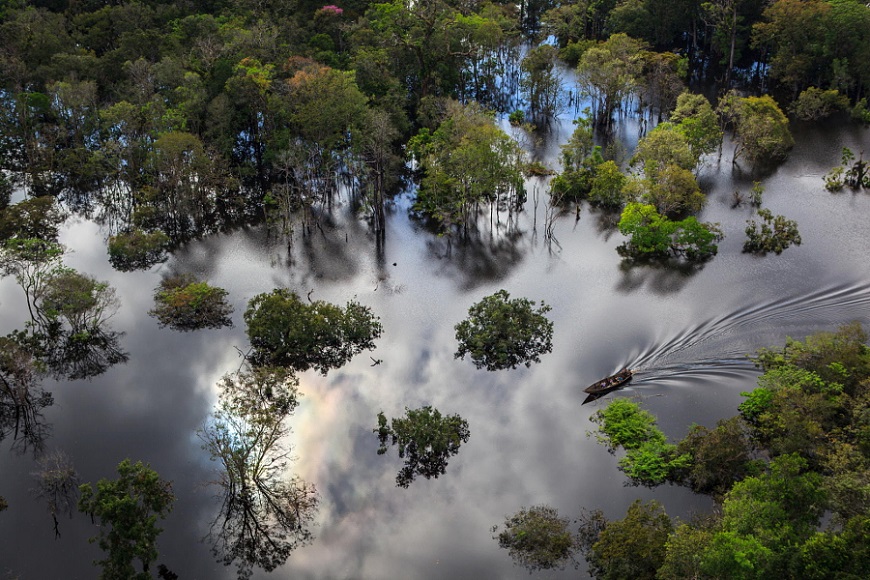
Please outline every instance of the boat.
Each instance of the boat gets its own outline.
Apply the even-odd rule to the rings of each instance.
[[[622,370],[595,383],[584,389],[584,392],[594,395],[604,394],[629,383],[633,376],[633,370],[624,367]]]

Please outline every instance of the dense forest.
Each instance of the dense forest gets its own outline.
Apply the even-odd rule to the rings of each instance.
[[[627,187],[584,133],[566,151],[565,175],[553,188],[560,201],[586,195],[606,205],[649,203],[667,218],[699,208],[700,193],[688,173],[721,143],[721,127],[735,132],[740,156],[752,165],[783,158],[792,143],[781,108],[800,118],[819,119],[845,108],[865,122],[870,73],[870,9],[855,0],[678,2],[454,3],[437,0],[420,4],[355,2],[341,6],[298,3],[195,3],[127,2],[107,4],[5,1],[0,12],[0,33],[4,39],[0,62],[0,159],[4,206],[13,187],[25,188],[25,204],[5,212],[4,238],[23,236],[20,221],[54,222],[58,208],[44,199],[56,199],[64,211],[89,215],[106,226],[111,259],[120,269],[147,266],[179,242],[241,223],[267,219],[284,228],[301,212],[303,229],[317,227],[317,216],[340,190],[350,192],[376,232],[383,232],[384,204],[406,179],[406,161],[414,158],[419,187],[417,210],[444,229],[466,223],[483,210],[515,207],[523,197],[522,174],[529,170],[515,140],[493,125],[489,110],[541,128],[566,105],[557,98],[562,81],[555,69],[559,60],[578,68],[577,98],[590,99],[589,121],[599,135],[610,126],[616,113],[644,112],[655,122],[670,118],[669,133],[649,134],[647,153],[637,157],[644,170]],[[712,96],[717,114],[712,116],[704,99],[677,99],[687,88]],[[690,148],[660,159],[661,148]]]
[[[0,0],[0,271],[23,287],[31,321],[0,340],[0,439],[9,436],[18,450],[42,453],[41,411],[53,403],[40,378],[73,380],[97,376],[128,357],[108,322],[119,306],[114,287],[66,266],[58,232],[71,215],[99,223],[111,265],[119,271],[148,270],[189,241],[256,223],[284,242],[317,233],[339,197],[347,200],[379,245],[388,236],[386,215],[394,195],[414,191],[413,216],[428,229],[458,243],[472,230],[501,234],[527,201],[526,179],[540,177],[548,189],[547,236],[556,216],[588,203],[612,216],[610,228],[626,237],[618,252],[627,264],[701,264],[713,258],[724,235],[720,225],[697,220],[707,198],[698,179],[701,167],[731,145],[733,163],[758,176],[786,159],[794,144],[791,121],[870,123],[870,6],[856,0],[607,0],[495,2],[269,2]],[[714,497],[718,513],[702,521],[674,522],[655,504],[636,504],[624,520],[606,521],[600,512],[584,512],[578,529],[547,505],[521,509],[494,538],[529,570],[564,567],[583,554],[596,578],[859,578],[869,565],[867,336],[855,325],[758,355],[764,374],[735,417],[710,430],[697,426],[679,443],[669,444],[651,416],[632,403],[616,401],[593,417],[608,448],[626,453],[619,466],[635,485],[677,484]],[[311,483],[285,477],[287,420],[298,404],[298,374],[312,369],[324,375],[374,346],[382,331],[378,317],[356,300],[341,306],[280,288],[251,298],[244,316],[250,346],[239,369],[222,378],[220,401],[198,436],[211,458],[223,467],[224,501],[214,542],[220,562],[238,566],[240,578],[277,567],[312,537],[307,526],[319,499]],[[104,523],[97,541],[108,557],[100,562],[105,578],[151,577],[159,519],[167,517],[174,499],[170,486],[145,464],[121,462],[117,480],[82,485],[63,455],[45,455],[39,488],[54,518],[75,508]],[[476,304],[457,327],[458,353],[490,371],[527,366],[552,350],[549,308],[501,291]],[[396,485],[407,488],[417,476],[436,479],[470,436],[467,421],[426,406],[390,420],[378,413],[379,455],[396,445],[404,463]],[[231,326],[227,292],[189,275],[164,278],[149,314],[174,331]],[[763,207],[763,187],[759,181],[749,194],[734,191],[734,203],[757,207],[757,220],[747,221],[745,253],[779,253],[802,242],[796,223]],[[529,148],[568,109],[578,119],[556,167],[531,158]],[[844,148],[843,163],[825,178],[829,190],[870,188],[867,161]],[[626,156],[613,130],[625,116],[638,119],[638,147]],[[277,547],[266,532],[247,535],[253,524],[269,522]]]

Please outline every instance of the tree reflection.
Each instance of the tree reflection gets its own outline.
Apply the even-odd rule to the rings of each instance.
[[[390,445],[398,447],[399,457],[405,460],[405,464],[396,477],[397,486],[407,488],[419,474],[429,480],[445,474],[449,458],[457,454],[462,443],[467,443],[470,437],[468,423],[458,415],[441,416],[440,411],[429,406],[425,406],[419,409],[406,409],[406,418],[393,418],[389,425],[383,412],[378,413],[378,427],[373,430],[377,434],[380,445],[377,454],[382,455],[386,453]]]
[[[40,388],[38,366],[32,354],[15,340],[9,337],[0,337],[0,441],[11,435],[13,442],[13,448],[22,453],[32,448],[35,452],[41,452],[50,427],[42,421],[42,409],[53,404],[52,394]]]
[[[220,466],[219,479],[213,483],[221,487],[223,498],[219,514],[211,526],[208,537],[217,560],[225,565],[236,565],[239,578],[250,578],[255,566],[270,572],[285,562],[294,549],[313,540],[310,528],[318,503],[315,487],[295,477],[286,480],[286,471],[290,450],[281,441],[290,433],[285,421],[298,405],[297,379],[286,369],[261,369],[240,371],[226,376],[220,382],[221,392],[218,405],[209,422],[198,433],[206,449]]]
[[[54,523],[55,537],[60,538],[58,514],[67,514],[71,519],[79,496],[79,477],[68,456],[63,452],[56,450],[42,456],[38,461],[39,470],[32,473],[37,483],[33,491],[35,496],[45,501]]]
[[[118,345],[122,334],[108,329],[108,321],[117,311],[119,304],[114,288],[88,275],[61,265],[64,249],[61,245],[36,239],[14,239],[6,242],[0,252],[0,273],[14,276],[24,291],[31,320],[27,324],[26,331],[17,331],[12,335],[15,341],[33,353],[46,370],[57,378],[78,379],[96,377],[115,364],[126,362],[128,356]]]

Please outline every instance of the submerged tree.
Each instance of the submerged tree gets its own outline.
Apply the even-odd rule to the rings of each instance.
[[[407,488],[418,475],[430,480],[446,473],[447,461],[451,456],[457,454],[462,443],[467,443],[470,436],[467,422],[458,415],[442,416],[438,410],[426,405],[419,409],[406,409],[406,418],[393,418],[388,426],[384,412],[378,413],[378,428],[374,429],[380,443],[378,455],[386,454],[389,445],[398,446],[399,457],[405,460],[405,465],[399,472],[396,478],[397,486]]]
[[[748,253],[764,254],[771,252],[778,254],[792,245],[801,245],[801,238],[797,228],[797,223],[780,215],[775,216],[767,209],[759,209],[758,214],[762,221],[747,220],[747,226],[745,230],[747,237],[742,250]]]
[[[248,308],[244,314],[252,350],[248,360],[259,366],[284,366],[300,372],[313,368],[325,375],[330,369],[341,367],[357,354],[374,348],[374,340],[380,337],[382,328],[378,317],[374,316],[369,308],[354,301],[348,302],[345,308],[323,301],[315,301],[305,305],[294,292],[286,289],[276,289],[269,293],[258,294],[250,300]]]
[[[515,564],[527,568],[530,573],[538,570],[563,569],[570,563],[577,567],[578,563],[574,557],[579,548],[578,540],[569,529],[570,519],[559,516],[557,509],[544,505],[539,505],[522,509],[512,516],[506,518],[503,529],[496,537],[500,548],[507,549]],[[492,531],[497,531],[497,525]]]
[[[226,300],[228,292],[221,288],[212,286],[190,274],[179,274],[162,279],[154,295],[155,306],[148,314],[158,319],[160,325],[183,331],[194,330],[205,328],[219,328],[232,325],[231,315],[234,309]]]
[[[95,562],[102,566],[101,580],[147,580],[152,578],[150,568],[158,556],[156,541],[162,529],[157,526],[157,519],[164,519],[169,513],[175,500],[170,483],[161,479],[155,470],[139,462],[133,464],[126,458],[117,467],[119,477],[115,480],[101,479],[94,488],[90,483],[80,486],[81,496],[78,503],[79,510],[99,522],[100,533],[93,538],[106,553],[106,558]]]
[[[788,119],[771,96],[765,95],[758,97],[739,97],[732,91],[720,101],[718,109],[723,118],[734,130],[736,144],[733,156],[733,163],[736,163],[741,156],[754,166],[762,162],[783,161],[795,143],[789,129]]]
[[[13,440],[13,447],[23,452],[30,448],[39,452],[43,447],[49,428],[42,418],[42,409],[53,405],[53,396],[41,387],[39,380],[40,374],[40,366],[31,349],[21,343],[16,334],[6,337],[0,337],[0,441],[10,435]]]
[[[558,58],[558,48],[548,44],[543,44],[530,50],[521,62],[522,77],[520,85],[529,104],[529,116],[534,123],[543,124],[555,117],[558,112],[559,104],[559,94],[561,90],[562,80],[556,66]]]
[[[31,473],[37,483],[33,491],[34,495],[45,502],[53,520],[56,538],[60,538],[58,515],[65,514],[72,518],[79,496],[79,477],[69,457],[63,452],[56,450],[42,456],[38,461],[39,470]]]
[[[482,207],[488,205],[491,211],[505,210],[511,213],[521,211],[525,195],[523,183],[524,153],[518,143],[494,124],[493,119],[475,103],[464,105],[452,101],[448,103],[445,117],[433,133],[424,127],[409,143],[409,148],[424,173],[414,209],[435,220],[445,231],[456,225],[470,225]]]
[[[666,259],[670,257],[682,257],[695,262],[707,260],[718,252],[718,242],[724,237],[717,223],[700,222],[693,216],[678,221],[669,219],[658,213],[652,204],[629,203],[622,212],[618,226],[620,233],[630,238],[616,250],[627,259]]]
[[[297,379],[286,369],[257,368],[227,375],[220,382],[221,391],[218,407],[207,424],[197,432],[204,447],[219,466],[219,478],[213,483],[220,487],[222,499],[220,512],[211,526],[209,535],[215,557],[226,566],[236,564],[240,578],[250,578],[254,565],[270,572],[285,562],[294,549],[309,542],[313,537],[310,528],[318,502],[315,487],[297,478],[286,479],[286,471],[290,451],[283,442],[289,431],[286,421],[298,404]]]
[[[539,308],[535,309],[535,302],[524,298],[510,299],[510,294],[503,289],[470,306],[468,318],[455,325],[456,335],[459,346],[454,358],[464,358],[467,353],[477,368],[485,368],[490,371],[515,368],[521,364],[530,367],[533,362],[540,362],[540,355],[552,352],[553,323],[544,315],[552,309],[543,302]]]

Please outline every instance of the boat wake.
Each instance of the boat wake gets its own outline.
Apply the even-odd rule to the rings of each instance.
[[[686,351],[714,340],[725,343],[715,351],[720,358],[709,360],[736,361],[764,346],[770,346],[768,342],[758,343],[759,338],[772,339],[776,335],[783,343],[786,335],[791,335],[801,339],[806,335],[823,330],[834,330],[837,325],[856,320],[866,325],[868,318],[868,307],[870,303],[870,282],[837,285],[820,289],[808,294],[795,295],[748,306],[715,316],[685,329],[669,339],[659,342],[636,356],[627,366],[634,369],[661,367],[661,363],[675,359],[687,360]],[[677,368],[694,368],[693,364],[675,362]],[[709,362],[701,365],[709,368]]]

